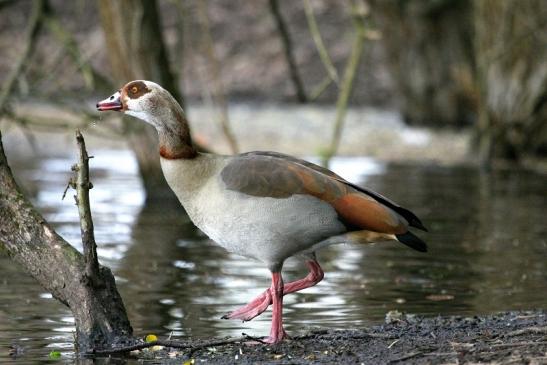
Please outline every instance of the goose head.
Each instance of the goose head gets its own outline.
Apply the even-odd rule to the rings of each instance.
[[[155,127],[158,132],[160,140],[160,154],[165,157],[172,158],[179,158],[175,156],[195,156],[196,152],[192,144],[188,124],[183,109],[170,93],[159,85],[151,81],[143,80],[135,80],[128,83],[109,97],[97,103],[96,106],[99,111],[119,111],[139,119]]]
[[[173,114],[183,114],[182,108],[169,92],[154,82],[145,80],[135,80],[128,83],[108,98],[98,102],[96,106],[99,111],[120,111],[128,115],[135,117],[153,125],[156,129],[160,129],[169,119],[174,117]]]

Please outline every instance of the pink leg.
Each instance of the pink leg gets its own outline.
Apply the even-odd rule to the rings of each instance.
[[[273,344],[281,342],[287,335],[283,328],[282,320],[283,290],[284,286],[282,277],[280,272],[272,272],[272,285],[270,289],[272,296],[272,324],[271,328],[270,335],[263,340],[263,342]]]
[[[288,283],[284,287],[283,293],[287,294],[299,291],[313,286],[320,282],[324,278],[324,273],[318,262],[314,260],[306,261],[306,264],[309,270],[309,274],[305,278]]]
[[[254,299],[246,305],[238,309],[223,316],[222,319],[240,319],[244,321],[248,321],[263,313],[272,303],[272,298],[273,294],[270,288]],[[291,293],[305,289],[315,285],[323,279],[324,273],[317,261],[313,260],[305,262],[309,269],[309,274],[304,278],[285,284],[283,290],[283,295]]]

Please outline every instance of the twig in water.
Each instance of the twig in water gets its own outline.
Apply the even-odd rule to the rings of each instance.
[[[181,349],[190,349],[190,354],[198,350],[216,346],[219,346],[243,342],[249,339],[249,336],[243,336],[243,337],[205,342],[198,344],[185,343],[177,341],[161,340],[131,345],[108,349],[94,349],[88,353],[90,354],[101,355],[106,355],[120,353],[125,353],[152,347],[156,346],[160,346]]]
[[[77,194],[75,198],[79,213],[84,258],[86,263],[86,278],[90,280],[91,285],[98,285],[100,276],[99,271],[99,266],[94,235],[94,230],[90,207],[89,196],[89,191],[93,186],[89,178],[89,159],[93,157],[88,155],[85,145],[85,141],[80,131],[76,129],[76,138],[79,150],[79,160],[75,169],[76,175],[76,186]]]

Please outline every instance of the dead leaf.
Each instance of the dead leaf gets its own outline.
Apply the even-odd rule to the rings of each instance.
[[[445,294],[431,294],[426,297],[426,299],[433,301],[444,301],[453,300],[454,298],[454,296],[453,295]]]

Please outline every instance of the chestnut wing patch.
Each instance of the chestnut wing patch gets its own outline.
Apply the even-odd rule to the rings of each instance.
[[[252,152],[245,153],[240,156],[266,156],[275,157],[289,161],[312,169],[323,174],[333,178],[369,196],[384,206],[394,211],[405,219],[411,227],[414,227],[427,232],[427,229],[416,215],[412,212],[380,194],[364,187],[349,182],[335,173],[325,168],[304,160],[288,155],[277,152],[267,151],[254,151]]]
[[[331,204],[338,214],[341,220],[350,230],[365,229],[386,233],[399,233],[406,232],[406,221],[389,208],[374,199],[339,180],[337,175],[325,169],[330,174],[325,174],[320,170],[303,165],[294,158],[285,158],[277,155],[253,154],[238,155],[221,172],[221,178],[227,189],[258,197],[286,198],[296,194],[305,194],[313,196]]]

